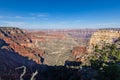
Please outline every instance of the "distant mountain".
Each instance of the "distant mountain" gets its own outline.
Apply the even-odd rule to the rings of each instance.
[[[98,30],[115,30],[120,31],[120,28],[102,28],[100,29]]]

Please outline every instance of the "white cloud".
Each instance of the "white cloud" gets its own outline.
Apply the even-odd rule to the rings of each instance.
[[[10,18],[22,19],[35,19],[35,17],[31,17],[30,15],[30,17],[18,16],[14,16]]]
[[[21,16],[16,16],[13,18],[17,18],[22,19],[26,17]]]
[[[119,28],[120,26],[120,24],[116,23],[104,23],[92,24],[86,24],[88,23],[84,24],[81,26],[88,28]]]
[[[48,14],[46,13],[35,13],[37,14],[31,13],[33,14],[23,15],[25,16],[21,15],[16,15],[12,16],[8,15],[0,15],[0,19],[9,20],[22,21],[44,21],[48,20]]]
[[[1,22],[0,20],[0,24],[3,24],[1,25],[0,26],[10,26],[17,27],[25,29],[48,29],[59,28],[63,28],[68,27],[68,26],[61,24],[55,23],[57,24],[53,23],[48,23],[44,24],[40,23],[34,23],[26,22],[12,21],[3,21]]]
[[[8,21],[1,21],[1,26],[13,26],[17,27],[21,26],[25,24],[24,22],[20,22]]]
[[[32,23],[28,22],[14,21],[0,21],[0,26],[8,26],[9,28],[9,26],[22,28],[25,29],[29,29],[38,28],[42,28],[46,25],[42,25],[39,23]]]
[[[0,16],[0,18],[9,19],[37,19],[35,17],[31,16],[27,17],[21,16]]]
[[[46,17],[48,15],[44,14],[38,14],[37,17]]]
[[[48,14],[46,13],[31,13],[29,14],[35,17],[48,17]]]

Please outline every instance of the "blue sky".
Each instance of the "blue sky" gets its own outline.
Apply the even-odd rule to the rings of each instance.
[[[65,28],[69,29],[76,28],[102,28],[111,27],[115,27],[119,28],[120,26],[120,0],[0,0],[0,26],[14,26],[19,27],[25,29],[61,29]]]

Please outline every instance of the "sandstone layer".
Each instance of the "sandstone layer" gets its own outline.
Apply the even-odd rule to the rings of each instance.
[[[41,61],[40,57],[42,57],[44,53],[44,51],[37,49],[39,48],[34,48],[34,44],[30,38],[25,32],[25,31],[18,28],[0,28],[0,39],[6,42],[10,48],[14,50],[14,51],[22,56],[27,57],[29,58],[27,59],[30,59],[34,61],[39,64],[41,63]]]
[[[90,41],[89,42],[89,51],[91,52],[93,50],[94,46],[99,45],[97,46],[101,46],[104,42],[107,43],[112,43],[117,39],[120,37],[120,30],[99,30],[95,32],[94,32],[92,36],[91,37]]]

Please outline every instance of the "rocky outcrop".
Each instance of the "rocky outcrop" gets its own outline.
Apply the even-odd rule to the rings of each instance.
[[[6,37],[12,39],[12,40],[20,45],[22,45],[28,47],[33,47],[34,45],[33,46],[32,41],[28,35],[26,35],[25,31],[18,28],[14,28],[10,27],[11,28],[6,27],[8,28],[2,27],[4,28],[0,28],[0,37],[3,38],[1,37]]]
[[[104,42],[109,43],[111,43],[116,39],[120,37],[120,30],[106,30],[102,29],[104,30],[99,30],[94,33],[91,37],[89,44],[89,51],[91,52],[94,46],[97,45],[102,46],[100,45]]]
[[[43,57],[44,51],[37,49],[39,48],[34,48],[34,44],[28,35],[26,35],[26,34],[23,30],[16,28],[0,28],[0,39],[1,39],[8,44],[10,48],[11,48],[17,53],[22,56],[27,57],[29,58],[27,59],[30,59],[34,61],[39,64],[41,63],[41,57]],[[0,42],[3,43],[1,40]]]
[[[74,47],[72,51],[73,55],[77,58],[79,58],[79,57],[84,55],[87,54],[87,48],[84,46],[80,46],[78,47]]]

